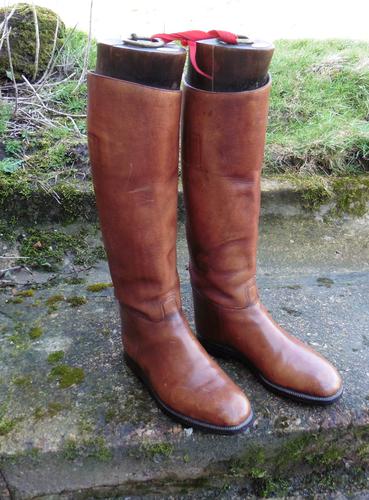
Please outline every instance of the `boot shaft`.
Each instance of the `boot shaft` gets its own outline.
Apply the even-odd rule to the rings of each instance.
[[[116,296],[120,302],[155,320],[160,320],[165,313],[166,304],[173,301],[180,305],[176,267],[176,230],[178,167],[178,150],[181,92],[160,89],[90,73],[88,79],[88,124],[89,148],[94,185],[100,222]]]
[[[193,285],[216,303],[231,307],[244,307],[254,295],[258,230],[260,203],[260,176],[263,159],[268,110],[268,101],[271,83],[270,79],[266,85],[256,90],[239,92],[213,92],[196,89],[186,84],[184,91],[182,154],[183,185],[187,216],[187,232],[191,261],[191,276]]]

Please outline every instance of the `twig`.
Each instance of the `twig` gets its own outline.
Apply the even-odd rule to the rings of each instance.
[[[15,78],[14,69],[13,65],[12,58],[10,43],[9,37],[11,30],[9,30],[6,37],[7,50],[8,56],[8,60],[10,68],[15,94],[15,105],[13,113],[15,117],[18,107],[18,87]]]
[[[13,15],[16,9],[17,5],[18,4],[16,4],[10,13],[5,15],[4,21],[1,23],[0,28],[0,32],[1,30],[3,31],[2,36],[0,42],[0,51],[1,51],[3,44],[4,41],[8,33],[8,23],[10,19]]]
[[[40,39],[39,28],[37,12],[36,7],[33,1],[32,0],[33,17],[34,15],[35,32],[36,40],[34,69],[33,80],[37,80],[36,79],[38,72],[39,64],[40,44]]]
[[[63,44],[61,46],[57,52],[47,73],[46,70],[39,82],[39,84],[41,85],[40,89],[41,88],[45,85],[46,80],[51,74],[54,69],[56,62],[57,61],[60,54],[75,31],[77,27],[77,25],[75,25],[70,31],[64,40]]]
[[[55,199],[57,203],[61,205],[61,202],[60,197],[57,192],[50,188],[41,181],[39,180],[37,180],[41,187],[47,194],[51,194],[54,199]]]
[[[35,88],[28,80],[23,74],[22,77],[27,85],[29,86],[40,103],[40,106],[35,103],[28,103],[30,104],[37,107],[41,107],[48,111],[58,115],[67,117],[71,119],[76,118],[86,118],[87,114],[71,114],[54,109],[46,105],[38,93]],[[76,125],[74,122],[73,120],[74,125]]]
[[[37,114],[41,116],[41,118],[39,118],[29,114],[25,109],[20,108],[19,113],[28,121],[34,122],[35,123],[40,126],[40,124],[41,124],[54,128],[59,126],[52,122],[48,119],[41,113],[39,109],[36,110]]]
[[[84,60],[82,71],[78,82],[73,92],[76,92],[85,79],[85,77],[87,73],[89,60],[89,56],[91,47],[92,35],[92,29],[93,7],[93,0],[90,0],[90,5],[89,28],[87,46],[85,51]]]
[[[44,104],[41,98],[37,92],[35,88],[28,80],[23,74],[22,77],[22,78],[25,82],[30,88],[43,107],[44,107]]]
[[[57,16],[56,25],[56,27],[54,35],[53,45],[50,57],[46,68],[38,83],[40,84],[41,83],[45,80],[48,73],[54,60],[54,57],[56,49],[57,43],[60,24],[60,20],[59,16]]]
[[[88,116],[85,114],[71,114],[54,109],[44,105],[43,108],[48,111],[57,115],[64,116],[68,118],[85,118]],[[36,104],[35,104],[34,105],[38,107],[40,106]]]
[[[72,123],[73,126],[76,132],[80,137],[84,137],[84,136],[81,132],[76,123],[71,115],[68,116],[68,117]]]
[[[9,14],[6,14],[3,21],[0,25],[0,31],[6,28],[6,26],[9,20],[13,15],[16,9],[17,5],[18,4],[15,4],[12,10]]]
[[[0,259],[15,259],[19,260],[18,259],[22,260],[29,259],[29,257],[23,257],[12,255],[14,256],[0,256]]]

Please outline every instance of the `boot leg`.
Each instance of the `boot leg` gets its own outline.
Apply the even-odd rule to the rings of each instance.
[[[181,92],[165,90],[90,73],[88,79],[89,100],[88,109],[89,149],[99,217],[116,296],[120,304],[123,341],[126,360],[143,381],[160,407],[173,418],[186,425],[221,433],[234,433],[243,430],[253,418],[249,402],[243,393],[209,356],[193,335],[182,312],[178,277],[176,267],[176,225],[178,170],[178,144]]]
[[[190,252],[190,271],[194,297],[195,315],[197,332],[205,346],[214,353],[235,357],[251,365],[262,382],[270,389],[282,395],[307,402],[325,404],[334,402],[342,393],[342,382],[335,368],[319,354],[286,332],[275,323],[259,300],[255,278],[260,196],[260,175],[263,158],[270,86],[270,82],[256,90],[236,92],[216,92],[200,90],[185,83],[184,96],[184,122],[182,148],[183,185],[187,215],[187,234]]]

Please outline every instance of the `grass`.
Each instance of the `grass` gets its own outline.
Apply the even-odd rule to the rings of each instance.
[[[271,69],[273,83],[265,160],[264,175],[287,174],[303,177],[317,174],[343,177],[367,173],[369,169],[369,49],[368,43],[343,40],[314,41],[310,40],[289,41],[281,40],[277,42]],[[88,159],[85,116],[87,100],[86,82],[78,83],[82,71],[87,35],[75,30],[67,30],[65,47],[58,55],[54,73],[42,91],[49,107],[71,116],[64,116],[43,111],[53,126],[28,123],[13,116],[10,102],[0,98],[0,207],[6,214],[13,213],[15,203],[35,203],[40,197],[33,192],[47,193],[53,206],[65,207],[65,218],[72,220],[79,217],[85,202],[91,195],[91,180]],[[48,265],[47,246],[34,252],[40,266]],[[94,42],[89,57],[89,67],[93,68],[96,61],[96,46]],[[9,95],[10,89],[3,96]]]
[[[361,173],[369,170],[369,60],[367,43],[342,40],[314,41],[310,40],[289,41],[282,40],[277,42],[271,69],[273,84],[265,166],[266,173],[293,172],[344,175]]]

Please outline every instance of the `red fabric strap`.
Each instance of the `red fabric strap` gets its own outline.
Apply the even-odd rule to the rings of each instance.
[[[198,73],[211,80],[212,76],[207,74],[198,67],[196,60],[196,53],[197,41],[207,39],[216,38],[228,44],[237,44],[237,35],[226,31],[214,30],[207,32],[196,30],[192,30],[190,31],[180,32],[169,34],[162,33],[153,35],[152,38],[159,38],[168,43],[174,41],[180,41],[183,46],[189,46],[189,51],[190,59],[193,66]]]

